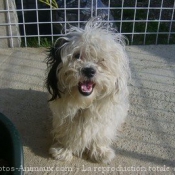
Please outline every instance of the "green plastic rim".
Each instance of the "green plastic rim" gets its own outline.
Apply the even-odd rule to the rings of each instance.
[[[0,160],[8,163],[5,164],[7,165],[1,165],[0,168],[0,174],[5,175],[23,175],[24,159],[23,152],[23,148],[20,136],[18,131],[14,125],[6,116],[1,113],[0,114]]]

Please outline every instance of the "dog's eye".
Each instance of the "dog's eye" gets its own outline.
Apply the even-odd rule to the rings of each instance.
[[[75,59],[80,59],[80,53],[76,53],[74,56]]]

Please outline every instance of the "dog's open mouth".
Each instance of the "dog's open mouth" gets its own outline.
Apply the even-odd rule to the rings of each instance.
[[[80,93],[85,96],[88,96],[92,93],[95,86],[95,83],[91,81],[82,81],[84,82],[79,82],[78,87]]]

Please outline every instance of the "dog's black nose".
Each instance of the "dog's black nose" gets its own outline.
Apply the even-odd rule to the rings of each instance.
[[[91,67],[87,67],[82,69],[82,73],[88,78],[90,78],[94,77],[94,76],[96,72],[97,71],[93,68]]]

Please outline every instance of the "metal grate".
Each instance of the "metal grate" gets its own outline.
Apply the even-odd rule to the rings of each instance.
[[[53,8],[37,0],[6,0],[4,7],[0,8],[0,12],[6,15],[4,22],[1,22],[0,27],[6,27],[7,31],[6,34],[0,34],[0,39],[8,39],[11,48],[19,45],[27,47],[32,46],[46,46],[53,42],[56,38],[65,33],[69,24],[73,25],[82,26],[89,17],[105,14],[105,20],[106,20],[115,27],[128,38],[130,44],[175,44],[175,0],[129,0],[79,0],[57,0],[58,4],[58,8]]]

